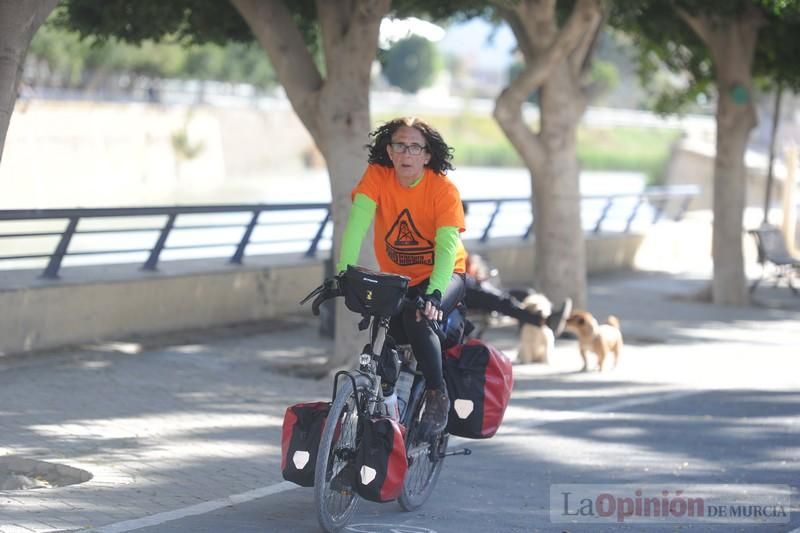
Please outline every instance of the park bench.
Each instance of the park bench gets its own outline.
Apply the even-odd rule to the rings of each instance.
[[[758,262],[761,266],[761,276],[753,282],[750,288],[751,293],[755,290],[761,281],[769,274],[775,281],[776,287],[781,280],[785,279],[793,293],[797,296],[798,290],[793,283],[793,278],[800,270],[800,259],[792,255],[787,248],[783,233],[779,228],[768,224],[764,224],[758,228],[748,231],[753,237],[757,246]]]

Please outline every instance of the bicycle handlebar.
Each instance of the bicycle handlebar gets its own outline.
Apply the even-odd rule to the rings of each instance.
[[[304,305],[309,299],[314,298],[312,305],[312,312],[315,317],[320,315],[319,306],[326,300],[337,297],[342,295],[339,285],[339,279],[337,275],[331,278],[327,278],[323,283],[302,299],[299,303],[300,305]]]
[[[304,298],[300,301],[300,305],[305,304],[309,299],[314,298],[312,305],[312,312],[315,317],[320,315],[319,307],[323,302],[343,295],[340,288],[339,281],[339,276],[334,276],[325,280],[322,285],[316,288]],[[402,306],[403,310],[411,308],[419,311],[423,311],[425,307],[425,301],[420,295],[415,298],[404,297]],[[420,312],[422,318],[434,332],[437,336],[443,345],[446,337],[440,326],[439,321],[430,319]]]

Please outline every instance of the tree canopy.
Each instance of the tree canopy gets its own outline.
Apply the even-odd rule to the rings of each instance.
[[[617,0],[611,4],[609,23],[627,33],[634,42],[639,75],[642,82],[654,97],[652,104],[654,109],[664,113],[682,111],[699,100],[711,100],[714,96],[714,67],[710,52],[699,36],[681,17],[681,10],[690,15],[707,15],[719,25],[742,13],[749,6],[754,6],[763,19],[755,51],[752,74],[758,84],[768,85],[779,81],[796,90],[800,89],[800,62],[796,61],[800,53],[800,40],[795,37],[800,31],[800,0],[676,0],[670,3],[659,0]],[[669,83],[656,73],[666,68],[674,74]]]
[[[263,51],[256,43],[232,42],[222,45],[214,43],[194,44],[182,44],[178,42],[158,42],[148,39],[136,45],[127,43],[114,37],[99,39],[93,36],[81,38],[78,33],[58,26],[56,22],[60,15],[57,11],[51,18],[34,36],[28,55],[27,81],[32,84],[76,88],[87,88],[95,84],[98,78],[115,74],[141,76],[151,78],[168,78],[210,80],[245,83],[264,88],[274,86],[276,82],[274,71]]]
[[[64,0],[58,12],[57,25],[77,30],[82,36],[93,36],[100,39],[117,38],[125,42],[137,44],[149,39],[159,39],[167,37],[177,42],[188,43],[206,43],[249,42],[254,40],[253,34],[241,16],[230,3],[211,0],[176,0],[168,2],[113,0],[107,0],[100,4],[93,0]],[[298,8],[313,6],[313,2],[300,1],[291,3]]]
[[[172,0],[168,2],[153,1],[105,0],[100,4],[94,0],[62,0],[56,23],[61,26],[77,30],[84,36],[92,36],[101,39],[114,37],[129,43],[140,43],[149,39],[169,39],[177,42],[198,44],[207,43],[225,44],[229,42],[251,42],[256,39],[239,12],[228,1],[210,0]],[[453,19],[457,20],[490,14],[489,3],[481,0],[440,0],[433,2],[422,0],[393,0],[392,12],[396,17],[425,16],[433,20]],[[293,0],[285,3],[292,13],[295,22],[303,32],[307,42],[318,45],[318,16],[315,0]]]
[[[385,52],[380,56],[383,72],[389,83],[409,93],[416,93],[421,89],[431,85],[437,73],[441,70],[442,60],[433,43],[424,37],[412,35],[395,43]]]

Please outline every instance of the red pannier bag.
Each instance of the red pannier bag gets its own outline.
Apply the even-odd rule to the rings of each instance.
[[[356,453],[357,481],[356,490],[361,497],[376,502],[386,502],[396,499],[401,491],[408,466],[404,441],[405,428],[396,420],[385,417],[364,420],[361,442]]]
[[[331,404],[327,402],[297,403],[287,408],[283,422],[281,443],[282,453],[281,471],[284,479],[305,487],[310,487],[314,485],[315,467],[321,436]]]
[[[444,363],[444,374],[451,406],[448,416],[447,433],[467,438],[478,439],[490,438],[495,434],[501,423],[512,392],[513,382],[512,365],[508,357],[495,347],[478,339],[469,339],[463,344],[456,345],[445,352]]]

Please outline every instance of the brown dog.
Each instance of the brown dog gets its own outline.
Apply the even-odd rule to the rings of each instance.
[[[588,370],[587,352],[594,352],[598,358],[598,366],[599,372],[603,370],[606,357],[612,351],[614,355],[614,364],[616,368],[623,345],[623,341],[619,321],[614,315],[608,316],[608,324],[600,325],[591,313],[584,311],[576,311],[566,320],[566,329],[577,334],[579,342],[579,348],[583,361],[582,371]]]

